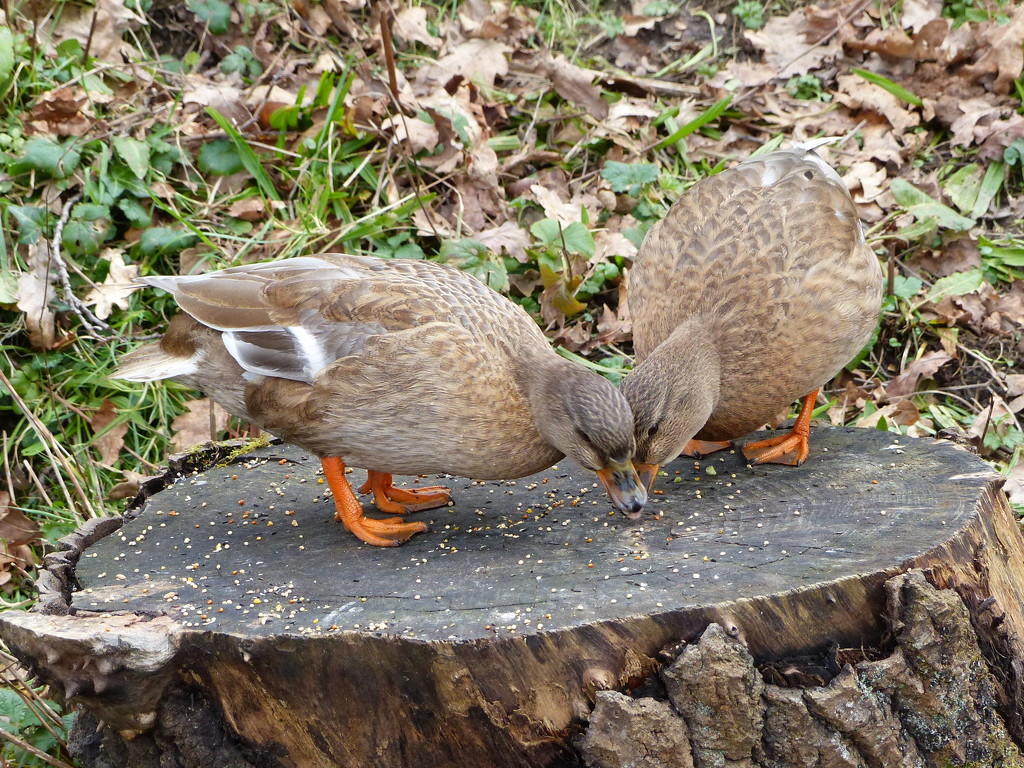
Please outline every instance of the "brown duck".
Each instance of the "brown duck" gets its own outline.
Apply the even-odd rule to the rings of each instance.
[[[810,417],[818,390],[863,348],[875,328],[881,301],[881,271],[877,258],[866,244],[853,202],[839,175],[812,151],[801,148],[765,154],[695,184],[646,235],[630,275],[628,300],[632,317],[637,365],[622,386],[634,412],[638,470],[648,487],[660,466],[681,454],[697,455],[728,446],[731,440],[757,429],[799,397],[802,409],[791,432],[744,446],[744,455],[755,463],[773,462],[797,465],[807,459]]]
[[[161,340],[126,355],[114,377],[136,381],[174,378],[200,389],[230,412],[318,455],[335,500],[337,519],[364,543],[394,547],[427,527],[421,522],[366,517],[344,474],[346,463],[369,470],[362,493],[372,492],[379,509],[395,515],[448,504],[450,491],[442,486],[408,490],[392,486],[392,474],[448,473],[481,479],[516,478],[543,470],[566,455],[599,475],[617,508],[636,517],[647,498],[631,463],[635,446],[630,410],[624,398],[607,380],[557,355],[530,316],[521,308],[458,269],[425,261],[328,254],[231,268],[199,276],[146,278],[141,281],[171,292],[181,309]]]

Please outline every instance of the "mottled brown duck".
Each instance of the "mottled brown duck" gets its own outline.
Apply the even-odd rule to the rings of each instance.
[[[634,412],[638,469],[648,486],[662,464],[681,454],[697,455],[728,446],[732,440],[761,427],[798,398],[802,398],[801,412],[791,432],[744,446],[744,455],[754,463],[772,462],[798,465],[807,458],[810,420],[818,390],[862,349],[874,331],[880,309],[882,276],[878,260],[865,241],[854,202],[838,174],[811,150],[801,148],[765,154],[695,184],[672,206],[665,218],[651,228],[637,255],[628,285],[637,365],[625,380],[623,390]]]
[[[450,492],[443,486],[407,490],[393,486],[391,476],[446,473],[480,479],[516,478],[543,470],[566,455],[599,475],[617,508],[636,517],[647,498],[631,463],[635,447],[631,412],[622,394],[605,379],[557,355],[530,316],[520,307],[460,270],[426,261],[327,254],[224,269],[199,276],[145,278],[141,281],[171,292],[182,311],[172,320],[164,337],[127,355],[114,376],[136,382],[173,378],[200,389],[228,411],[318,455],[334,497],[337,519],[364,543],[392,547],[427,529],[423,522],[367,518],[344,474],[346,464],[369,470],[362,493],[373,492],[378,509],[395,515],[448,504]]]

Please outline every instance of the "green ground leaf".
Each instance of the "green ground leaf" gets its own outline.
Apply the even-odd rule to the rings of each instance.
[[[472,275],[500,293],[508,292],[509,284],[507,271],[502,260],[492,260],[490,252],[486,245],[470,237],[442,242],[438,256],[440,260]]]
[[[229,175],[244,170],[244,164],[235,143],[228,139],[217,139],[203,145],[200,149],[198,156],[198,166],[203,172],[215,175]]]
[[[130,223],[136,228],[143,229],[151,225],[152,219],[146,207],[133,198],[127,197],[121,197],[117,202],[117,206],[124,214]]]
[[[978,268],[952,274],[937,281],[926,294],[925,301],[936,302],[947,296],[957,296],[971,293],[979,289],[984,281],[982,270]]]
[[[600,175],[609,182],[613,191],[617,193],[626,193],[633,197],[639,194],[641,187],[657,180],[659,173],[658,167],[651,163],[623,163],[615,161],[607,161]]]
[[[564,248],[567,252],[580,254],[589,257],[594,255],[596,248],[593,236],[587,227],[578,221],[563,227],[556,219],[545,218],[535,222],[530,229],[531,233],[546,246],[553,247],[559,249]]]
[[[11,82],[14,70],[15,56],[13,32],[9,26],[0,27],[0,97],[4,94]]]
[[[721,116],[725,112],[732,100],[733,96],[727,96],[704,111],[701,115],[677,129],[671,135],[660,141],[655,145],[654,149],[659,149],[673,144]]]
[[[897,178],[891,182],[890,189],[897,202],[902,206],[920,222],[931,221],[940,227],[956,231],[965,231],[971,228],[976,222],[972,219],[961,215],[948,206],[942,204],[901,178]]]
[[[17,223],[19,235],[18,244],[33,244],[37,242],[41,234],[49,211],[41,207],[13,205],[8,208]]]
[[[1001,162],[994,162],[987,169],[981,184],[975,204],[970,213],[971,217],[976,220],[982,217],[989,209],[992,201],[1003,185],[1005,174],[1005,164]]]
[[[139,241],[140,253],[145,256],[161,253],[177,252],[196,243],[197,237],[189,231],[180,228],[168,227],[154,227],[144,231]]]
[[[92,203],[79,203],[72,208],[71,216],[63,231],[62,243],[71,254],[88,255],[96,253],[102,244],[113,235],[115,230],[110,220],[111,216],[109,207]]]
[[[23,173],[31,171],[37,171],[59,179],[67,178],[78,166],[81,158],[80,153],[72,144],[62,145],[52,139],[36,137],[29,140],[23,147],[21,156],[11,166],[13,173]]]
[[[546,218],[537,221],[532,224],[530,228],[531,233],[544,245],[551,245],[560,238],[561,227],[556,219]]]
[[[575,222],[564,228],[563,233],[566,249],[571,253],[577,253],[585,256],[589,258],[593,256],[596,250],[596,245],[593,236],[587,227],[579,222]]]
[[[944,190],[954,205],[961,211],[971,211],[976,204],[983,180],[983,175],[977,164],[971,163],[957,170],[944,182]]]
[[[187,4],[189,8],[199,19],[207,24],[211,33],[215,35],[225,34],[230,29],[231,10],[230,6],[221,0],[190,0]]]
[[[148,172],[150,163],[150,148],[148,144],[127,136],[115,136],[112,141],[116,152],[125,162],[134,175],[139,179],[144,179]]]

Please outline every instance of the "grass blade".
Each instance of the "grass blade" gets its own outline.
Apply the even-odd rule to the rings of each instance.
[[[733,97],[728,96],[714,104],[693,120],[680,127],[667,137],[654,145],[653,149],[660,149],[673,144],[691,134],[700,128],[721,116],[729,106]]]
[[[923,101],[916,94],[891,80],[883,76],[864,69],[854,68],[851,71],[871,83],[881,87],[903,101],[917,107],[923,106]]]
[[[268,173],[248,143],[235,127],[222,115],[215,109],[207,106],[207,113],[215,120],[235,146],[245,168],[253,176],[264,195],[273,201],[281,201],[279,194]]]

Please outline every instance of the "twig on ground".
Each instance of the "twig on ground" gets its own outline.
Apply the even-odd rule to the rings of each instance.
[[[81,192],[74,195],[65,202],[59,219],[56,225],[51,245],[50,253],[64,292],[66,301],[92,336],[102,340],[99,331],[112,332],[112,328],[89,310],[86,306],[74,293],[70,283],[70,278],[67,266],[62,255],[62,240],[64,228],[70,217],[71,208],[83,197]]]

